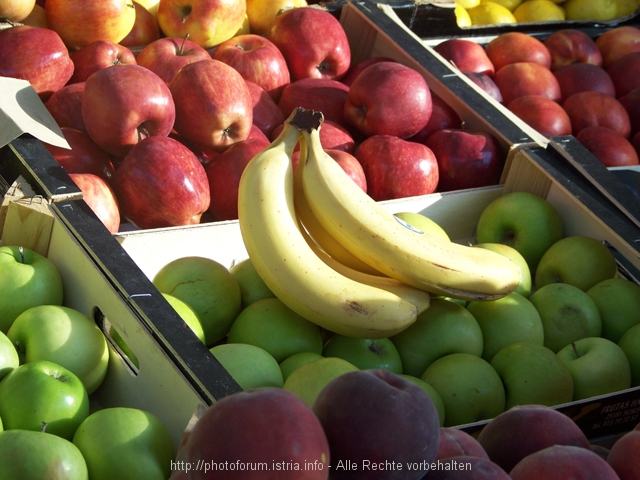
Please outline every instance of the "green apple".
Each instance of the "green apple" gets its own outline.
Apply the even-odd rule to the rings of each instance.
[[[437,298],[432,300],[429,308],[418,316],[416,322],[400,333],[390,337],[400,355],[403,367],[403,373],[417,377],[420,377],[430,364],[439,358],[452,353],[467,353],[479,356],[482,355],[483,345],[482,331],[476,320],[471,313],[459,304],[442,299]]]
[[[640,323],[640,286],[634,282],[621,278],[612,278],[600,282],[587,290],[587,294],[595,303],[599,311],[602,323],[602,331],[601,336],[617,343],[624,333],[630,328]]]
[[[0,380],[6,376],[9,372],[18,367],[20,363],[18,353],[12,342],[3,332],[0,332]]]
[[[505,390],[499,376],[489,363],[478,356],[466,353],[454,353],[438,359],[429,366],[420,378],[433,387],[441,397],[445,408],[445,427],[455,426],[493,418],[504,411],[505,405]]]
[[[81,380],[89,394],[93,393],[100,385],[106,376],[109,354],[107,343],[104,335],[95,322],[79,311],[64,306],[45,305],[30,308],[17,317],[7,334],[10,340],[14,343],[23,363],[44,360],[55,363],[69,370]]]
[[[510,295],[491,301],[471,301],[467,306],[467,310],[474,316],[482,331],[483,341],[482,358],[489,362],[497,352],[506,346],[519,342],[526,341],[544,345],[544,332],[543,325],[540,315],[534,305],[527,298],[513,291]]]
[[[298,368],[312,361],[324,358],[322,355],[314,352],[301,352],[295,354],[288,357],[279,364],[283,379],[284,382],[292,372]]]
[[[532,287],[532,278],[530,269],[528,263],[520,253],[514,248],[508,245],[497,243],[481,243],[472,245],[477,248],[482,248],[496,252],[510,259],[512,262],[516,264],[520,272],[520,282],[514,291],[519,294],[527,298],[530,296]]]
[[[434,221],[421,213],[409,212],[400,212],[393,215],[404,222],[403,224],[408,224],[410,228],[416,229],[434,237],[449,241],[451,240],[444,229]]]
[[[525,259],[531,272],[535,272],[539,260],[548,248],[563,237],[563,225],[561,217],[553,205],[544,198],[528,192],[509,192],[492,201],[482,212],[478,221],[476,236],[477,243],[500,243],[508,245],[517,250]]]
[[[259,347],[253,345],[238,343],[230,343],[228,344],[222,344],[212,347],[210,351],[243,390],[268,386],[275,387],[283,387],[283,377],[279,365],[270,353]]]
[[[31,480],[56,479],[65,480],[88,480],[88,472],[85,460],[78,448],[70,441],[50,433],[16,429],[0,432],[0,479]]]
[[[181,300],[190,306],[197,314],[203,327],[206,341],[206,345],[211,345],[222,339],[228,333],[230,326],[240,311],[241,307],[241,293],[239,284],[235,277],[230,273],[228,268],[216,261],[205,257],[192,256],[179,258],[170,262],[160,269],[153,279],[153,283],[160,292],[169,294]]]
[[[561,282],[569,284],[586,291],[603,280],[614,278],[617,272],[617,263],[612,253],[603,243],[593,238],[585,236],[571,236],[559,240],[550,247],[541,258],[535,273],[535,283],[537,290],[548,284]]]
[[[40,360],[24,364],[13,370],[0,382],[0,416],[6,429],[19,429],[39,431],[46,422],[46,432],[71,440],[76,429],[89,413],[89,402],[86,389],[78,377],[67,369],[48,361]]]
[[[429,396],[433,402],[439,417],[440,425],[441,427],[444,426],[445,416],[445,409],[444,404],[440,395],[432,386],[423,380],[417,377],[405,374],[399,375],[410,381],[414,383],[423,389]]]
[[[335,357],[328,357],[312,361],[303,365],[291,373],[285,381],[283,388],[301,398],[305,404],[311,408],[321,390],[332,380],[345,373],[359,370],[356,366],[343,359]]]
[[[506,393],[506,410],[516,405],[535,404],[550,406],[571,402],[573,398],[573,379],[569,370],[566,366],[554,352],[545,346],[532,343],[522,342],[505,347],[493,357],[491,364],[502,380]]]
[[[558,352],[563,347],[581,338],[601,336],[602,324],[598,309],[594,301],[582,290],[572,285],[563,283],[556,283],[546,285],[536,291],[531,297],[531,301],[540,315],[544,330],[544,345],[554,352]]]
[[[109,329],[108,333],[111,338],[120,349],[122,354],[122,355],[126,356],[131,363],[135,368],[139,370],[139,361],[137,357],[133,351],[122,337],[118,331],[111,325]]]
[[[640,348],[637,347],[640,345],[640,323],[627,330],[622,336],[618,342],[618,346],[623,350],[629,362],[631,371],[631,386],[634,387],[640,386]]]
[[[2,246],[0,250],[0,309],[0,331],[6,333],[17,316],[29,308],[39,305],[61,305],[63,301],[63,285],[59,271],[53,262],[37,252],[17,246]]]
[[[85,458],[90,480],[166,480],[171,474],[171,463],[175,458],[175,450],[169,432],[162,422],[152,413],[134,408],[115,407],[98,410],[90,415],[78,428],[73,438],[73,442]]]
[[[279,363],[295,353],[304,352],[313,352],[321,354],[323,346],[321,328],[304,318],[292,310],[277,298],[266,298],[252,303],[241,312],[231,326],[226,343],[243,343],[259,346],[271,354]]]
[[[361,370],[372,369],[382,369],[391,371],[397,374],[403,374],[402,362],[399,354],[394,344],[389,338],[373,339],[362,339],[336,334],[327,341],[321,354],[325,357],[337,357],[345,359],[357,367]]]
[[[263,298],[271,298],[276,296],[265,283],[258,273],[249,257],[235,263],[230,267],[229,271],[237,280],[240,286],[242,301],[242,309],[256,301]]]
[[[162,293],[163,296],[174,309],[186,324],[202,342],[206,344],[205,336],[202,324],[196,312],[185,302],[170,294]]]
[[[566,346],[557,352],[557,356],[562,360],[569,370],[573,378],[574,390],[573,400],[575,401],[597,396],[617,392],[631,387],[631,374],[630,365],[624,351],[615,343],[607,339],[599,337],[589,337],[580,339]]]

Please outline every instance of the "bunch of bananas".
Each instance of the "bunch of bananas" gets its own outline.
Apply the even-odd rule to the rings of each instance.
[[[319,131],[323,118],[321,113],[297,108],[287,120],[281,134],[264,150],[253,158],[244,171],[239,187],[238,208],[240,229],[250,259],[269,288],[290,308],[309,320],[333,332],[358,338],[383,338],[396,334],[415,322],[417,315],[429,307],[431,294],[470,300],[489,300],[502,297],[515,289],[520,277],[517,267],[507,258],[488,250],[473,248],[438,239],[411,228],[369,197],[323,149],[320,143]],[[291,158],[295,147],[300,142],[300,160],[294,176]]]

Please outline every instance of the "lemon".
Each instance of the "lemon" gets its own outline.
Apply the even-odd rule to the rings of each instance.
[[[563,5],[565,9],[567,20],[598,20],[602,21],[612,19],[616,17],[617,11],[616,0],[567,0]]]
[[[638,0],[616,0],[616,17],[623,17],[631,14],[635,12],[638,8]]]
[[[505,7],[499,4],[491,2],[486,2],[467,10],[471,20],[472,25],[484,25],[507,24],[517,23],[515,18],[511,12]]]
[[[456,15],[456,20],[458,27],[462,28],[469,27],[472,25],[470,17],[466,9],[459,5],[456,5],[454,9],[455,17]]]
[[[496,3],[503,6],[509,10],[511,12],[513,12],[517,6],[518,7],[522,2],[522,0],[481,0],[480,3],[486,3],[490,2],[492,3]]]
[[[481,3],[481,0],[455,0],[455,4],[458,6],[462,7],[465,9],[473,8]]]
[[[540,22],[563,21],[565,20],[565,12],[563,8],[549,0],[529,0],[519,5],[513,13],[518,23]]]

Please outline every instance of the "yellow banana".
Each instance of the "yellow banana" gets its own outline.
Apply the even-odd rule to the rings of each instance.
[[[395,294],[358,282],[338,273],[321,260],[308,245],[301,231],[294,207],[293,178],[291,155],[300,135],[297,125],[309,120],[313,112],[297,108],[285,123],[285,127],[277,139],[268,147],[252,159],[243,172],[239,187],[238,208],[240,229],[249,256],[256,269],[267,285],[287,306],[309,320],[333,332],[355,337],[368,338],[385,338],[401,331],[416,321],[418,308]]]
[[[493,252],[457,244],[406,228],[390,213],[359,188],[321,147],[318,128],[302,129],[301,149],[308,148],[306,161],[299,164],[305,198],[314,215],[331,236],[363,261],[383,273],[402,282],[438,295],[467,300],[492,300],[506,295],[517,287],[520,275],[516,265],[505,257]]]

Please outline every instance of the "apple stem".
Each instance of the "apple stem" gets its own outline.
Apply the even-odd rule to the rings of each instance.
[[[43,420],[42,425],[41,432],[44,433],[45,433],[46,428],[47,426],[47,422],[44,422]]]
[[[187,40],[190,35],[189,33],[186,33],[179,48],[178,55],[181,56],[183,55],[184,47]]]
[[[577,358],[580,358],[580,355],[577,350],[575,342],[571,342],[572,347],[575,354]]]
[[[24,254],[24,250],[22,246],[19,246],[18,249],[21,259],[21,263],[24,264],[25,262]]]

